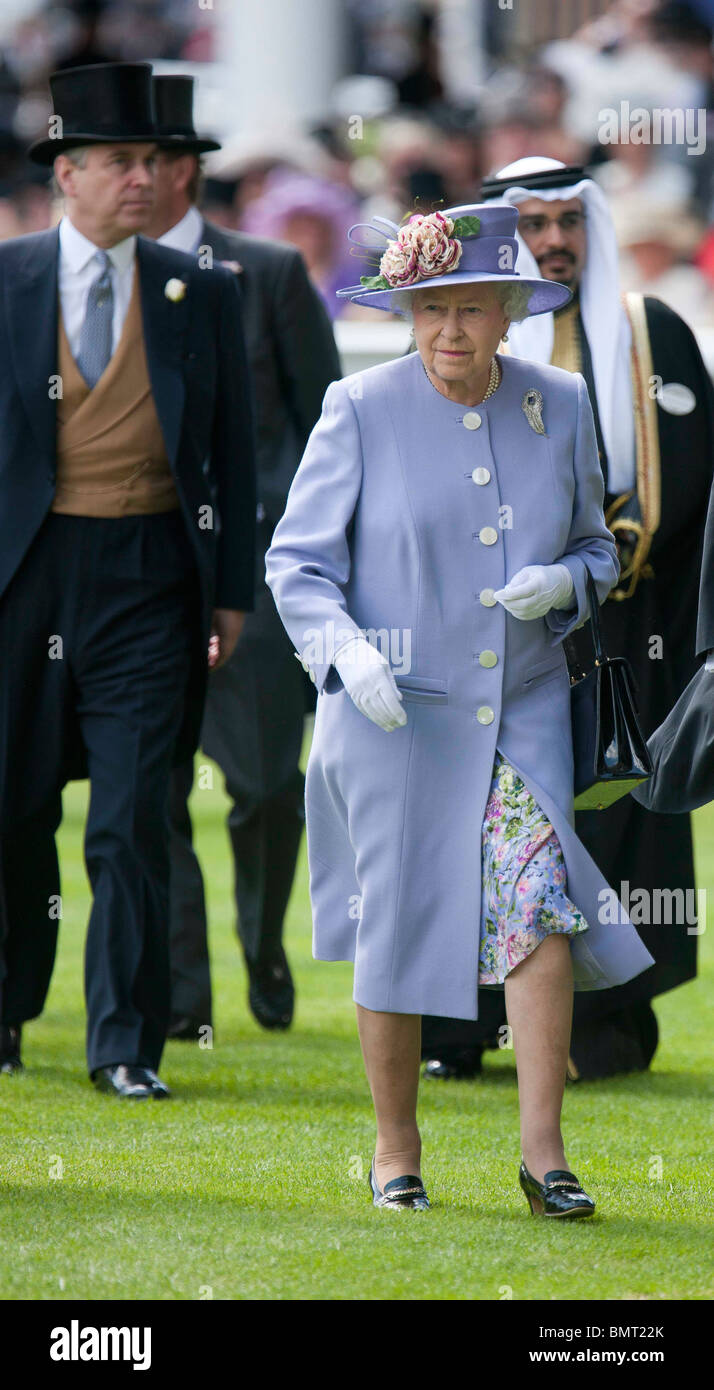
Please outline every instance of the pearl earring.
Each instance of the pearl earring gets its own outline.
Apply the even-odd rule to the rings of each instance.
[[[502,336],[502,340],[503,342],[507,342],[509,341],[508,334],[506,331]]]

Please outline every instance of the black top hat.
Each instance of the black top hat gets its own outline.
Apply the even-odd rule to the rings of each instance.
[[[151,78],[152,72],[150,63],[104,63],[65,69],[49,75],[55,118],[60,118],[55,136],[35,142],[28,152],[32,160],[43,165],[51,165],[57,155],[75,147],[86,144],[152,142],[156,139]]]
[[[153,77],[154,102],[156,115],[156,139],[161,148],[199,154],[221,149],[221,145],[214,140],[200,138],[195,131],[193,120],[193,96],[194,78],[187,75],[161,75]]]

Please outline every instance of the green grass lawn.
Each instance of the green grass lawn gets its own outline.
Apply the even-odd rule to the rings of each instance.
[[[167,1044],[161,1072],[174,1091],[171,1102],[134,1105],[95,1093],[85,1073],[81,958],[89,899],[81,850],[87,787],[77,783],[67,789],[61,841],[64,912],[57,965],[45,1015],[26,1029],[24,1075],[0,1079],[0,1297],[20,1299],[648,1299],[711,1299],[712,1129],[711,995],[714,982],[714,893],[710,892],[708,932],[702,937],[700,978],[656,1002],[662,1038],[651,1072],[566,1089],[564,1130],[569,1161],[599,1205],[595,1219],[571,1224],[534,1220],[518,1187],[519,1132],[513,1051],[487,1052],[484,1077],[472,1083],[423,1084],[420,1115],[424,1145],[424,1174],[434,1206],[429,1213],[383,1213],[371,1207],[367,1184],[374,1123],[358,1047],[349,966],[312,962],[305,855],[288,912],[287,945],[299,992],[293,1031],[276,1037],[259,1029],[247,1009],[245,975],[233,933],[232,880],[224,818],[226,805],[217,774],[215,790],[194,791],[193,806],[209,904],[216,1032],[213,1050],[180,1043]],[[695,816],[698,886],[714,889],[714,805]]]

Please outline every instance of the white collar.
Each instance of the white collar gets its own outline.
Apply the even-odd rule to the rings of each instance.
[[[100,249],[77,229],[68,216],[64,214],[59,225],[59,236],[61,255],[68,269],[75,274],[81,272],[97,253]],[[137,237],[133,234],[106,250],[114,268],[121,274],[127,271],[135,256]]]
[[[182,218],[170,229],[157,239],[159,244],[191,254],[195,253],[200,244],[203,226],[203,219],[196,206],[191,206]]]

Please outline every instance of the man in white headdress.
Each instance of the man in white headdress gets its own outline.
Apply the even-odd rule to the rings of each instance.
[[[619,293],[617,239],[604,192],[581,170],[541,157],[518,160],[484,183],[481,199],[508,203],[519,208],[519,270],[570,285],[575,297],[562,311],[511,325],[509,350],[515,355],[583,373],[590,392],[605,483],[605,515],[620,550],[621,576],[600,612],[608,654],[627,656],[635,670],[643,730],[649,736],[662,722],[707,653],[698,652],[695,632],[703,537],[714,455],[714,393],[694,337],[684,320],[658,299]],[[651,813],[628,796],[606,811],[576,813],[577,832],[612,887],[627,896],[633,918],[656,964],[624,987],[579,995],[575,1005],[569,1073],[573,1080],[647,1068],[657,1046],[658,1028],[650,1000],[696,975],[696,920],[687,907],[693,900],[694,872],[689,816]],[[574,636],[574,655],[585,670],[594,664],[589,623]],[[440,1055],[426,1047],[430,1073],[438,1076],[449,1051],[440,1027]],[[468,1065],[460,1023],[458,1067],[446,1067],[449,1075]],[[472,1048],[478,1055],[485,1040],[473,1032]]]

